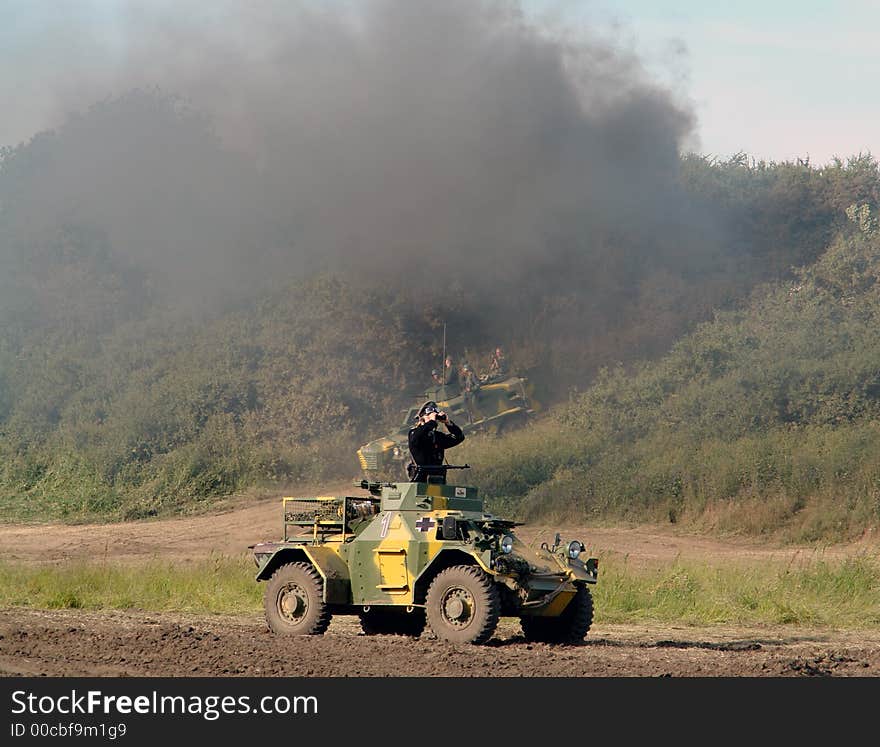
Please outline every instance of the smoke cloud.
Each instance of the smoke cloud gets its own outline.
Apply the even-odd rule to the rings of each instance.
[[[681,145],[693,133],[693,115],[648,78],[633,55],[588,32],[562,33],[535,25],[514,2],[461,0],[366,0],[357,3],[221,2],[206,4],[74,4],[46,38],[56,61],[61,27],[69,37],[55,78],[21,97],[22,111],[79,112],[54,134],[43,136],[34,152],[43,159],[0,196],[30,232],[75,218],[103,228],[114,251],[165,274],[170,284],[204,293],[325,269],[381,279],[403,286],[482,293],[490,305],[526,289],[537,295],[552,287],[591,290],[608,270],[610,245],[634,263],[665,256],[692,242],[693,222],[676,187]],[[35,48],[18,51],[22,81],[46,71],[49,59]]]

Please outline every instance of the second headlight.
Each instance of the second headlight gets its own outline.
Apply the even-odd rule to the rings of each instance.
[[[579,541],[571,541],[568,546],[568,556],[572,559],[576,559],[585,548],[583,544]]]
[[[513,548],[514,541],[512,535],[504,535],[500,542],[500,549],[502,553],[507,554],[511,553]]]

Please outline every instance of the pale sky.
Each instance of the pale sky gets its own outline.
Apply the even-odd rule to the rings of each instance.
[[[607,34],[616,35],[640,57],[651,75],[671,86],[681,98],[690,102],[696,114],[700,152],[725,157],[742,150],[760,159],[777,161],[808,157],[815,165],[867,151],[880,157],[880,98],[877,83],[880,78],[880,0],[739,0],[727,3],[698,0],[526,0],[525,6],[534,13],[552,13],[570,25],[599,26]]]
[[[863,152],[880,153],[880,102],[876,81],[880,79],[880,0],[742,0],[725,4],[693,0],[521,0],[526,14],[566,26],[571,33],[582,27],[614,39],[641,59],[648,75],[669,88],[696,113],[696,151],[724,158],[742,150],[757,158],[776,161],[808,157],[816,165]],[[0,0],[0,146],[27,140],[34,132],[57,124],[59,103],[55,93],[74,72],[68,68],[70,58],[111,65],[119,40],[113,35],[119,11],[139,6],[170,6],[163,0]],[[77,34],[64,33],[66,28],[78,28]]]

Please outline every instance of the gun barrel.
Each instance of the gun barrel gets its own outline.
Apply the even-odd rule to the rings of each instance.
[[[428,473],[437,473],[444,472],[451,469],[470,469],[469,463],[464,465],[418,465],[418,468],[422,471]]]

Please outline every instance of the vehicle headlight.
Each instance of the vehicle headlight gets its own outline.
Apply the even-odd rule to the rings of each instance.
[[[509,535],[502,536],[500,543],[500,549],[503,554],[508,554],[512,552],[514,541],[513,537]]]
[[[572,559],[576,559],[585,548],[583,544],[579,541],[571,541],[568,546],[568,556]]]

